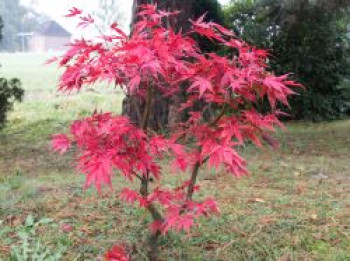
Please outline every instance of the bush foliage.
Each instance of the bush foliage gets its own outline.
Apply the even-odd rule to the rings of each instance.
[[[269,65],[278,74],[291,72],[294,79],[306,86],[306,91],[292,98],[290,102],[293,109],[290,113],[293,119],[320,120],[328,120],[337,119],[345,116],[349,109],[342,91],[338,87],[347,74],[349,44],[346,27],[341,21],[347,14],[343,9],[333,13],[323,7],[309,4],[303,8],[294,10],[286,10],[280,1],[271,0],[267,1],[242,1],[226,10],[226,17],[228,22],[238,35],[247,41],[262,48],[268,48],[271,53]]]
[[[3,126],[6,122],[7,116],[7,112],[11,110],[13,107],[13,103],[16,101],[21,101],[24,93],[24,91],[21,87],[21,82],[20,80],[16,78],[8,80],[4,78],[0,78],[0,127],[4,127]]]

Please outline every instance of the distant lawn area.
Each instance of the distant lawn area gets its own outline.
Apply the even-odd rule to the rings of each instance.
[[[59,72],[57,65],[45,65],[45,61],[56,54],[0,54],[0,62],[2,66],[0,69],[0,76],[11,77],[17,77],[21,79],[25,93],[24,102],[16,104],[14,111],[9,114],[9,121],[6,129],[1,132],[2,139],[2,143],[6,143],[0,159],[0,172],[7,172],[14,168],[22,170],[26,173],[30,168],[36,169],[36,166],[26,161],[23,167],[22,158],[26,158],[26,152],[32,150],[32,155],[37,155],[47,154],[47,143],[49,136],[66,128],[72,120],[79,119],[77,118],[90,115],[94,111],[112,111],[120,114],[123,96],[114,87],[101,84],[95,88],[92,85],[90,89],[81,91],[80,93],[74,92],[70,94],[66,93],[61,93],[57,91]],[[17,149],[19,139],[24,139],[29,142],[26,148]],[[39,161],[41,160],[34,160],[46,165],[51,163]],[[11,162],[11,164],[1,164],[5,160]],[[56,163],[53,164],[55,169]]]
[[[61,157],[51,151],[49,146],[50,136],[67,128],[72,120],[89,115],[95,110],[120,113],[123,95],[111,86],[100,86],[69,95],[56,92],[59,70],[53,65],[42,65],[51,55],[23,54],[0,54],[0,76],[21,78],[26,92],[24,102],[16,105],[14,111],[10,113],[7,127],[0,131],[0,260],[17,260],[15,256],[22,256],[31,251],[47,254],[43,260],[58,260],[52,257],[62,255],[62,260],[101,260],[103,253],[114,244],[125,244],[135,260],[146,260],[146,252],[142,245],[148,231],[144,229],[149,217],[144,211],[120,202],[117,196],[125,181],[116,175],[113,193],[106,189],[103,196],[98,196],[93,189],[82,191],[84,176],[76,175],[71,155]],[[288,123],[286,132],[277,134],[281,144],[278,150],[267,148],[260,150],[248,145],[242,152],[249,165],[250,176],[237,179],[221,171],[216,174],[206,169],[201,174],[199,184],[203,189],[198,196],[202,197],[209,193],[217,198],[221,209],[221,215],[202,220],[200,226],[194,229],[191,235],[172,233],[161,239],[162,253],[161,260],[205,260],[209,261],[274,260],[278,261],[301,260],[350,261],[350,120],[330,123]],[[170,175],[171,186],[180,183],[174,175]]]

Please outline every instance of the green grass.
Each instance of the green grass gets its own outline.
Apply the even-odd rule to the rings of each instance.
[[[303,123],[289,123],[287,132],[278,134],[282,147],[276,151],[269,149],[258,150],[248,146],[242,153],[249,163],[250,176],[238,179],[220,171],[217,175],[205,169],[199,180],[202,190],[199,196],[212,195],[217,198],[221,209],[221,215],[202,220],[190,235],[172,233],[161,239],[162,260],[326,260],[350,260],[350,120],[317,124]],[[126,181],[117,177],[114,182],[115,192],[106,191],[100,198],[93,189],[83,192],[82,187],[85,178],[76,174],[70,156],[59,157],[51,152],[49,146],[50,134],[66,129],[70,121],[90,113],[94,110],[110,110],[120,112],[122,96],[110,87],[98,86],[94,91],[87,91],[67,97],[56,93],[55,88],[58,71],[52,66],[40,66],[47,57],[32,55],[1,55],[0,59],[2,63],[1,74],[20,77],[23,81],[27,96],[22,104],[16,104],[15,109],[9,116],[8,126],[0,132],[0,260],[9,260],[11,246],[21,250],[28,248],[20,236],[24,233],[30,237],[30,248],[39,243],[54,253],[65,249],[63,260],[97,260],[112,244],[125,244],[135,260],[145,260],[144,241],[147,235],[146,225],[148,221],[148,213],[118,201],[118,193]],[[61,227],[66,224],[72,225],[72,231],[64,232]],[[168,184],[177,184],[176,176],[169,176]],[[317,178],[323,175],[328,178],[321,180]]]
[[[13,168],[17,170],[32,174],[37,172],[37,168],[42,169],[42,168],[55,170],[65,166],[65,162],[60,163],[61,160],[55,155],[48,156],[49,152],[47,145],[51,135],[66,129],[70,122],[81,117],[89,115],[94,111],[111,111],[116,113],[120,113],[123,96],[117,90],[112,87],[100,84],[95,88],[90,88],[79,93],[74,92],[69,95],[64,93],[57,92],[58,79],[60,71],[55,65],[43,65],[50,55],[24,54],[0,54],[0,61],[2,66],[0,70],[0,76],[11,77],[17,77],[21,79],[25,92],[24,103],[16,103],[14,111],[9,114],[9,121],[6,128],[0,132],[1,137],[0,144],[2,149],[0,153],[0,172],[11,175]],[[45,159],[50,157],[50,161]]]

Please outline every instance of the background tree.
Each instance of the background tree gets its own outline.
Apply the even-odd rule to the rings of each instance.
[[[215,0],[201,0],[197,1],[191,0],[180,0],[176,1],[168,0],[134,0],[133,7],[133,16],[132,23],[135,24],[138,20],[137,16],[138,6],[145,4],[155,3],[159,9],[171,11],[177,10],[181,10],[181,13],[176,17],[169,18],[166,23],[173,28],[177,32],[181,31],[185,32],[189,29],[190,25],[189,19],[195,19],[204,13],[208,13],[206,15],[205,21],[211,21],[219,23],[219,24],[223,22],[223,16],[220,4]],[[181,94],[183,95],[174,96],[170,98],[165,98],[155,94],[154,102],[151,108],[151,116],[150,125],[153,129],[157,130],[161,129],[165,130],[168,126],[172,127],[184,120],[185,114],[179,114],[177,109],[185,93]],[[128,94],[123,103],[123,114],[128,116],[135,122],[140,122],[140,117],[138,112],[145,106],[145,100],[136,100]],[[206,51],[211,51],[216,50],[217,47],[209,40],[202,37],[198,36],[199,46]]]
[[[95,10],[92,14],[96,20],[96,23],[100,28],[103,32],[106,32],[113,23],[122,23],[123,19],[125,19],[124,15],[120,11],[120,5],[122,4],[122,0],[99,0],[97,4],[97,8]]]
[[[0,50],[13,51],[17,50],[19,48],[20,44],[17,34],[23,30],[22,25],[23,27],[22,19],[25,15],[25,9],[20,5],[19,0],[0,0],[0,15],[2,18],[4,23],[3,36],[3,40],[0,44]]]
[[[3,28],[4,24],[3,26],[3,21],[1,17],[0,15],[0,43],[2,39],[2,32]]]
[[[21,5],[19,0],[0,0],[0,15],[2,18],[4,23],[3,34],[3,40],[0,44],[0,51],[4,51],[11,52],[21,50],[22,44],[22,39],[18,35],[19,33],[24,32],[28,32],[32,31],[46,19],[47,17],[36,12],[31,8],[27,8]]]
[[[291,72],[296,80],[306,86],[306,91],[291,99],[292,110],[291,115],[294,119],[327,120],[335,119],[346,115],[348,108],[347,98],[339,86],[348,73],[349,57],[349,40],[347,36],[347,27],[346,18],[349,14],[346,8],[325,5],[329,10],[317,2],[301,1],[290,1],[262,0],[260,1],[241,1],[237,2],[225,10],[227,22],[236,33],[250,43],[269,49],[271,53],[270,62],[272,69],[278,73]],[[265,104],[260,104],[262,110]]]

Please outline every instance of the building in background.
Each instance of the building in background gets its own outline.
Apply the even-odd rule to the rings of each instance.
[[[45,22],[41,25],[33,32],[23,32],[18,34],[18,37],[20,37],[21,47],[21,52],[38,52],[36,53],[50,52],[63,51],[67,49],[67,45],[71,40],[71,34],[54,20],[50,20]]]

